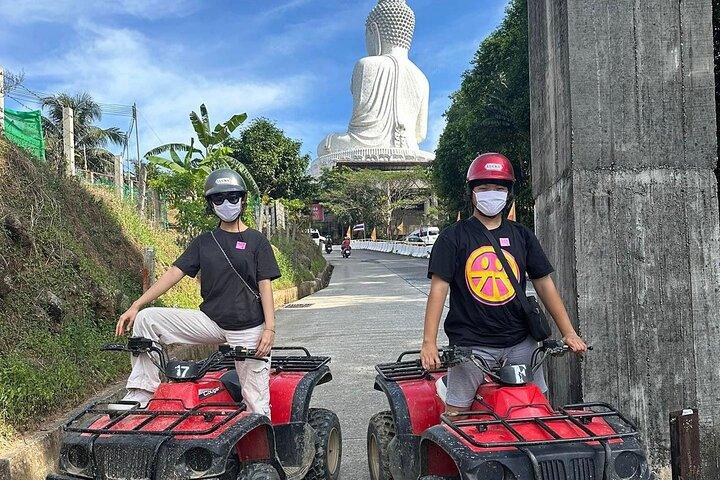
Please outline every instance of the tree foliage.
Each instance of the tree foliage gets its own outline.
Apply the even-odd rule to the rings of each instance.
[[[500,27],[484,40],[476,53],[469,70],[464,73],[460,89],[452,95],[452,104],[446,113],[447,125],[440,139],[432,169],[432,176],[444,215],[447,222],[454,221],[458,212],[468,212],[469,203],[465,185],[465,176],[470,163],[480,153],[496,151],[505,154],[512,161],[519,179],[516,189],[518,219],[532,226],[532,211],[533,203],[530,179],[530,133],[527,0],[511,0],[504,20]]]
[[[397,225],[393,224],[396,212],[423,202],[427,196],[426,182],[427,176],[423,171],[415,170],[396,171],[354,170],[341,167],[324,171],[320,179],[321,202],[331,210],[342,224],[365,223],[370,228],[378,226],[391,238]]]
[[[202,148],[197,148],[192,138],[188,144],[175,143],[165,144],[148,151],[145,155],[151,168],[150,185],[164,195],[172,207],[177,210],[178,229],[187,236],[191,237],[213,227],[216,220],[206,214],[203,188],[205,178],[213,169],[226,167],[235,170],[243,177],[250,193],[257,198],[260,192],[254,177],[245,166],[232,157],[233,150],[224,144],[230,136],[247,118],[247,114],[235,114],[227,121],[217,125],[211,129],[207,109],[204,104],[200,106],[200,115],[192,111],[189,116],[191,123]],[[246,211],[246,220],[251,221],[251,212]],[[160,157],[162,153],[167,153],[169,157]]]
[[[305,198],[309,195],[311,188],[311,180],[305,173],[310,161],[309,155],[301,155],[300,151],[302,143],[286,136],[282,130],[269,120],[264,118],[257,118],[241,133],[239,138],[228,138],[223,145],[232,148],[231,156],[251,170],[259,186],[261,196],[267,196],[273,198]]]
[[[43,117],[43,128],[46,139],[46,149],[50,158],[59,165],[62,161],[62,145],[63,131],[62,124],[64,107],[73,108],[75,156],[75,160],[83,165],[87,163],[89,169],[98,172],[112,172],[113,156],[106,148],[112,144],[121,146],[126,144],[127,140],[126,136],[118,127],[101,128],[96,125],[102,118],[101,108],[88,93],[80,93],[73,96],[62,93],[41,98],[41,106],[47,110],[47,116]]]

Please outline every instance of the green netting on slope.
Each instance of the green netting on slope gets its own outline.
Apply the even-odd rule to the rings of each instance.
[[[5,108],[4,111],[4,129],[5,137],[16,145],[29,151],[32,155],[41,160],[45,161],[45,149],[42,125],[42,116],[39,110],[23,112]]]

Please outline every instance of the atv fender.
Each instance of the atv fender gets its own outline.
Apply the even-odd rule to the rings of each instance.
[[[412,424],[405,394],[397,382],[386,381],[382,376],[378,375],[375,380],[374,389],[383,392],[387,397],[395,427],[395,437],[389,442],[389,453],[390,470],[394,479],[417,479],[420,470],[419,461],[419,451],[420,437],[413,433]]]
[[[473,454],[452,435],[439,425],[430,429],[421,436],[419,451],[420,476],[435,475],[443,477],[457,477],[462,472],[468,472],[473,462]],[[466,480],[476,480],[476,477],[465,474],[460,478]]]
[[[440,417],[445,408],[436,391],[436,378],[433,376],[402,381],[388,381],[381,375],[377,375],[374,388],[384,392],[388,398],[392,412],[395,418],[397,432],[411,434],[420,435],[427,429],[440,423]],[[410,403],[413,408],[407,408]]]
[[[273,429],[268,418],[262,415],[249,414],[215,438],[206,438],[188,439],[172,438],[167,440],[156,455],[157,469],[157,478],[170,479],[179,479],[184,477],[179,475],[176,467],[180,459],[185,452],[194,447],[204,448],[214,453],[216,458],[227,458],[231,452],[236,452],[240,461],[262,460],[274,466],[280,474],[281,480],[286,478],[278,459],[275,447],[275,437]],[[221,471],[214,469],[207,474],[220,475]]]
[[[375,380],[374,389],[382,392],[386,395],[394,421],[397,436],[406,435],[413,435],[413,430],[410,415],[406,399],[404,393],[397,382],[390,382],[386,380],[379,374]]]
[[[272,381],[271,386],[272,409],[273,423],[277,425],[293,422],[302,423],[307,423],[310,402],[315,387],[328,382],[332,380],[332,375],[328,366],[324,365],[314,371],[306,372],[302,374],[290,373],[286,375],[282,373]]]

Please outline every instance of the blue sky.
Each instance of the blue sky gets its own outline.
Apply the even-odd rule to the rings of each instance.
[[[223,1],[179,0],[128,0],[83,2],[66,0],[36,0],[25,2],[0,0],[0,63],[8,70],[25,72],[25,86],[41,92],[89,92],[98,102],[110,104],[138,104],[142,152],[161,143],[187,141],[192,134],[187,115],[206,102],[213,124],[226,119],[233,113],[247,112],[250,117],[264,116],[275,121],[289,136],[303,141],[303,151],[313,154],[319,141],[328,133],[345,131],[351,110],[350,77],[355,62],[364,55],[364,19],[377,0],[249,0]],[[444,125],[442,115],[449,104],[448,96],[458,88],[461,78],[480,42],[501,22],[508,0],[408,0],[418,20],[411,58],[429,77],[431,88],[429,134],[422,148],[433,151]],[[128,118],[106,116],[102,124],[128,129]],[[7,107],[19,107],[9,99]]]

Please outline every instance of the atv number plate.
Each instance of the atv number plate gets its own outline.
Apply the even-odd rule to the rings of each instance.
[[[198,364],[194,362],[180,361],[170,361],[167,365],[165,371],[166,376],[171,380],[180,381],[193,380],[197,378],[199,374]]]

